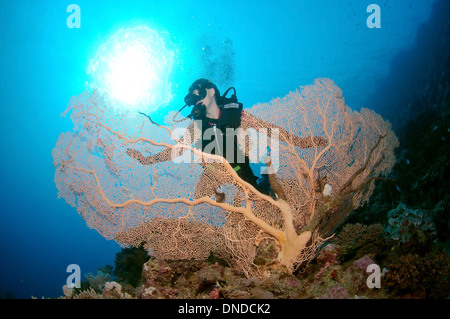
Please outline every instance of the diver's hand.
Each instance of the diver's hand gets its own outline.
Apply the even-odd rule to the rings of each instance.
[[[138,160],[141,164],[145,165],[149,165],[153,163],[150,159],[151,158],[144,157],[139,151],[132,149],[128,148],[126,151],[126,154],[131,157]]]
[[[320,147],[324,147],[328,145],[328,141],[325,137],[319,136],[315,136],[317,137],[313,137],[313,141],[315,145],[315,146]]]

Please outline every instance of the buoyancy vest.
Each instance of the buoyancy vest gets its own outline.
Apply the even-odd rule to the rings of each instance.
[[[238,163],[243,161],[247,162],[249,160],[242,153],[238,145],[236,130],[241,124],[243,104],[237,101],[237,99],[234,94],[231,98],[222,97],[219,106],[220,110],[219,119],[212,119],[203,115],[198,123],[201,127],[202,136],[200,140],[201,145],[195,145],[204,152],[223,156],[235,167]]]

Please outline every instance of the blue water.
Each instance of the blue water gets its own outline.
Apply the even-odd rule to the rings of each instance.
[[[413,46],[418,27],[429,18],[433,0],[362,0],[318,0],[212,1],[152,0],[102,1],[60,0],[20,1],[3,1],[0,13],[1,100],[0,217],[0,291],[9,291],[19,298],[60,296],[67,277],[66,269],[69,264],[78,264],[83,275],[114,262],[114,256],[121,249],[115,242],[106,240],[95,231],[88,228],[76,210],[57,197],[51,152],[60,133],[72,130],[71,119],[60,117],[71,97],[80,94],[86,87],[88,64],[99,47],[121,28],[145,25],[164,35],[176,50],[175,61],[170,80],[173,98],[171,102],[157,114],[183,106],[183,97],[190,83],[201,75],[214,78],[223,85],[233,85],[238,89],[239,97],[246,107],[286,94],[302,85],[311,84],[315,77],[330,77],[343,89],[347,105],[354,109],[371,106],[366,100],[388,73],[390,63],[395,54]],[[67,28],[66,20],[69,15],[66,10],[70,3],[77,3],[81,10],[81,28]],[[372,3],[378,4],[381,10],[381,28],[368,28],[366,7]]]

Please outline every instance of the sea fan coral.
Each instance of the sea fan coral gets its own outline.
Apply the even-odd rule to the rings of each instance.
[[[62,133],[53,151],[56,183],[60,196],[77,209],[88,225],[108,239],[113,239],[122,244],[137,246],[142,243],[153,254],[162,259],[203,259],[212,251],[226,251],[234,257],[235,265],[250,274],[259,272],[254,262],[257,244],[269,237],[275,241],[278,252],[276,262],[290,273],[303,262],[312,260],[323,242],[345,219],[350,212],[368,201],[374,189],[375,180],[386,175],[395,163],[394,149],[399,145],[389,123],[368,108],[356,113],[346,106],[340,89],[331,79],[317,79],[314,83],[268,103],[256,105],[243,112],[241,128],[238,135],[239,146],[247,155],[254,151],[249,145],[262,143],[269,152],[265,163],[271,186],[276,195],[275,199],[260,192],[240,177],[225,158],[201,152],[192,146],[192,136],[196,138],[195,124],[175,128],[175,123],[168,122],[163,126],[115,113],[97,92],[86,93],[72,99],[68,109],[75,125],[74,132]],[[144,154],[163,156],[162,161],[145,163],[128,156],[132,154]],[[258,139],[252,140],[251,130],[257,131]],[[184,134],[174,134],[184,127]]]

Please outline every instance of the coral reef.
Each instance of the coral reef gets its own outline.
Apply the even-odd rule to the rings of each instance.
[[[423,256],[415,254],[409,254],[401,256],[397,262],[391,263],[388,267],[389,271],[386,275],[385,282],[388,289],[395,295],[404,298],[441,298],[448,298],[450,291],[450,260],[445,252],[439,252],[433,251]]]
[[[347,259],[355,257],[356,253],[358,252],[357,258],[359,258],[366,254],[373,254],[375,257],[379,251],[380,246],[383,246],[383,238],[381,238],[384,228],[379,224],[365,225],[358,223],[354,224],[345,224],[340,231],[331,241],[341,247],[343,257]]]
[[[390,240],[382,247],[386,254],[374,254],[372,250],[367,254],[363,254],[372,243],[377,242],[380,236],[380,225],[368,225],[345,225],[332,241],[322,248],[316,258],[309,263],[301,266],[294,274],[288,274],[272,267],[267,267],[276,257],[274,240],[264,240],[257,249],[256,255],[261,271],[259,276],[247,276],[219,256],[213,255],[207,260],[163,260],[150,256],[147,261],[136,267],[142,269],[140,278],[134,287],[129,284],[126,278],[110,280],[111,278],[100,271],[96,276],[86,276],[86,282],[81,289],[69,289],[63,286],[64,298],[71,299],[348,299],[425,298],[445,298],[449,296],[450,258],[442,251],[433,251],[423,256],[412,254],[398,255],[398,251],[385,249],[390,245],[396,245],[396,241]],[[380,288],[369,287],[368,280],[372,272],[368,269],[374,265],[379,265]],[[126,253],[121,252],[116,256],[123,256],[129,253],[128,248]],[[116,258],[116,261],[123,261],[127,262],[127,258]],[[348,250],[354,250],[350,258]],[[116,263],[116,267],[122,267]],[[353,228],[355,233],[351,234]]]
[[[86,274],[85,277],[88,284],[92,289],[98,292],[103,290],[105,288],[105,284],[111,279],[111,277],[109,273],[105,273],[100,270],[99,270],[95,276],[91,273]]]
[[[432,242],[436,239],[437,234],[433,219],[425,212],[419,209],[414,210],[409,208],[404,203],[399,203],[399,205],[394,209],[388,212],[388,225],[384,231],[388,238],[399,243],[399,245],[413,245],[417,248],[419,246],[427,246],[427,248],[431,247]]]
[[[116,254],[115,259],[115,265],[112,274],[116,277],[118,281],[128,284],[136,288],[141,279],[142,269],[143,265],[149,258],[144,248],[141,246],[139,247],[134,247],[122,249],[122,251]]]

